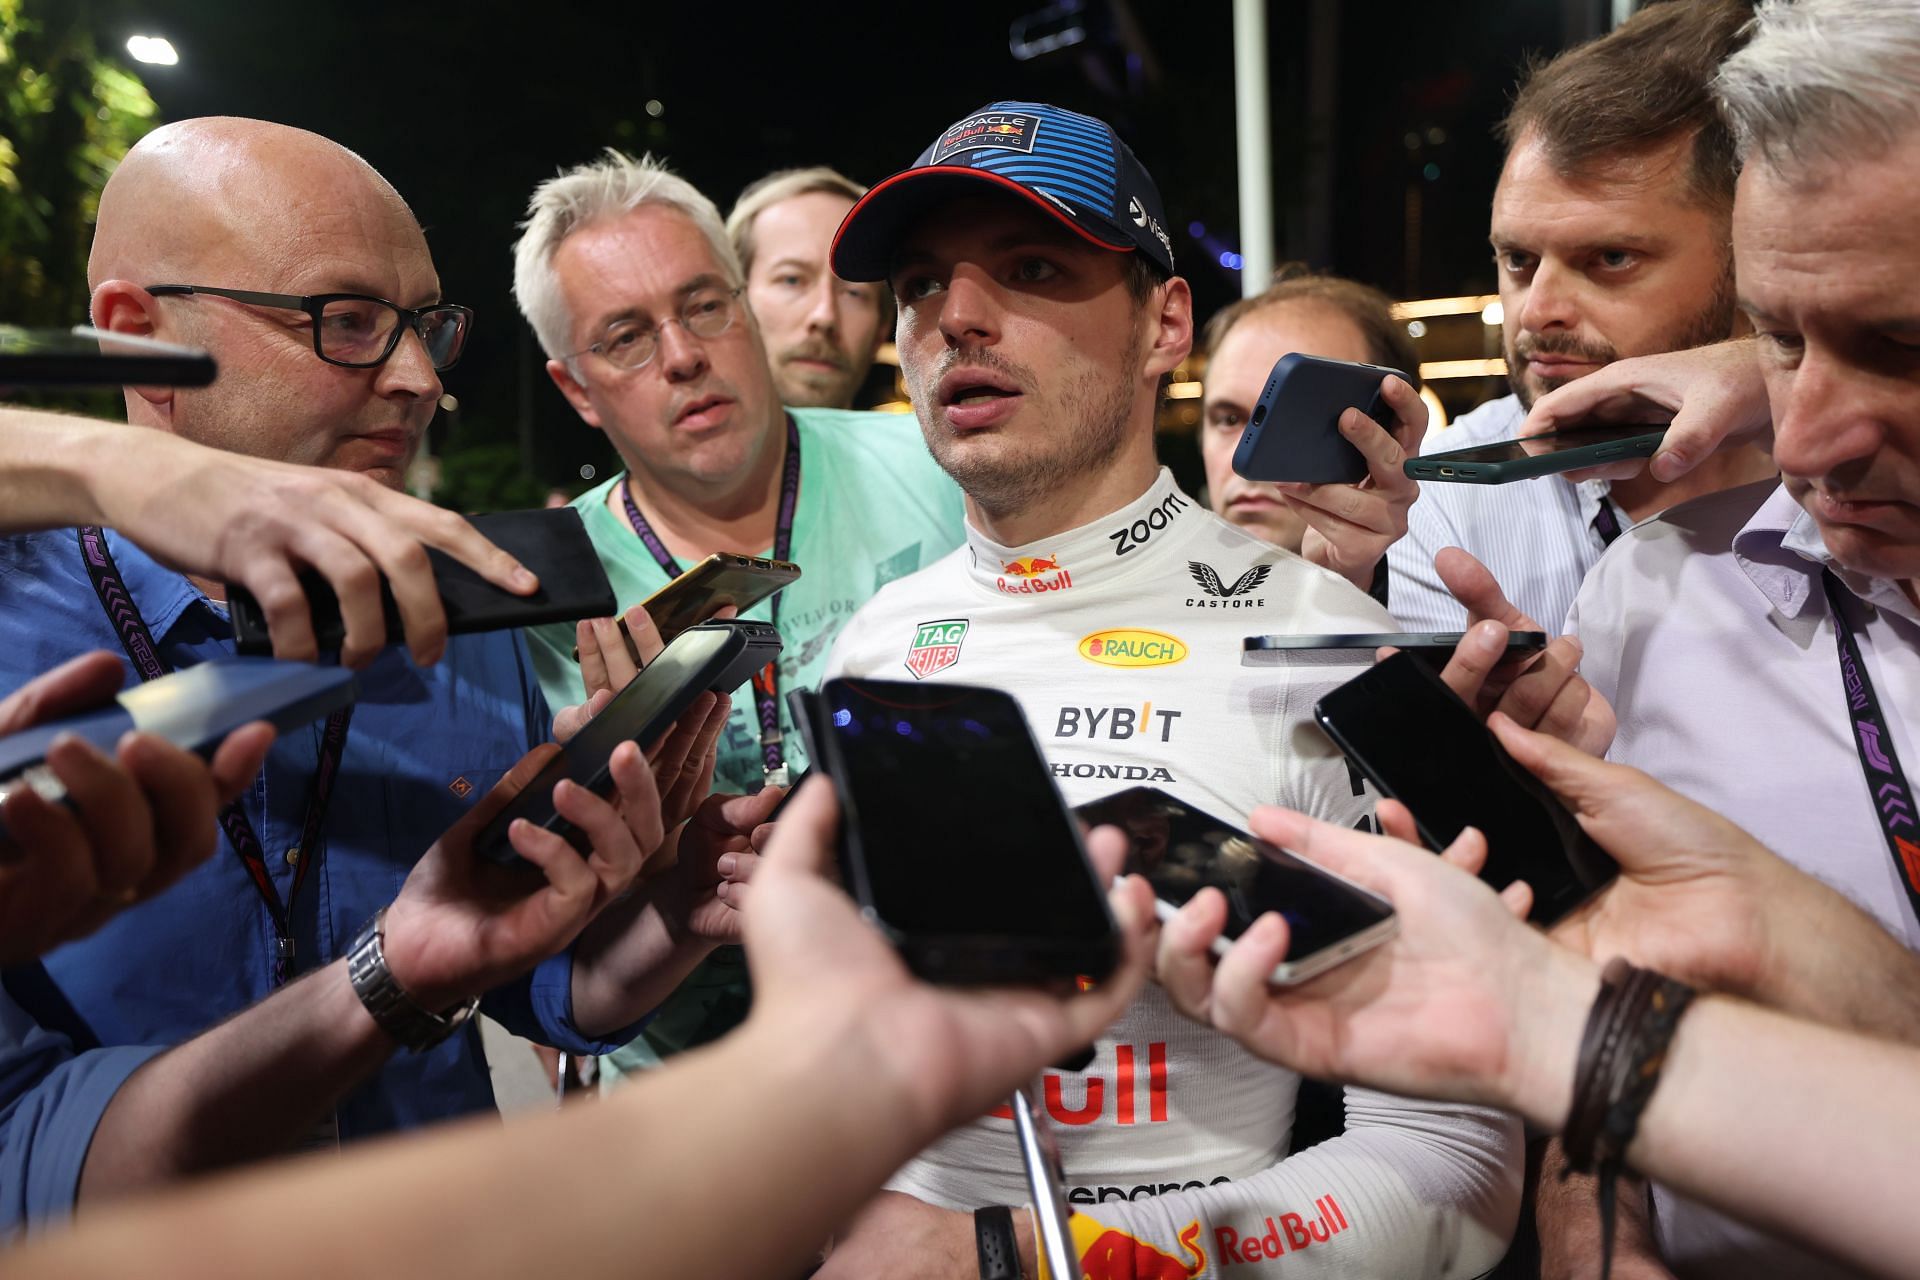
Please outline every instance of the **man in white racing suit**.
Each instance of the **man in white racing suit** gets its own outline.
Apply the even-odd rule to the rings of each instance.
[[[1156,785],[1238,826],[1257,803],[1280,803],[1351,825],[1371,809],[1354,776],[1311,719],[1312,702],[1358,669],[1317,664],[1242,665],[1241,639],[1252,634],[1392,631],[1387,612],[1339,576],[1237,530],[1182,493],[1154,460],[1152,427],[1159,380],[1188,353],[1191,295],[1175,275],[1151,178],[1101,122],[1038,104],[998,103],[955,123],[912,169],[883,182],[852,211],[836,239],[834,268],[844,279],[890,279],[898,296],[901,365],[932,453],[968,494],[967,546],[875,594],[837,640],[829,673],[1000,686],[1019,699],[1071,804],[1139,785]],[[1348,1090],[1346,1132],[1297,1155],[1287,1149],[1298,1079],[1182,1017],[1151,987],[1100,1040],[1084,1072],[1048,1072],[1041,1095],[1062,1147],[1083,1274],[1103,1280],[1208,1275],[1480,1276],[1502,1257],[1518,1211],[1521,1170],[1519,1124],[1503,1114]],[[1002,1111],[960,1129],[911,1162],[838,1244],[821,1275],[973,1276],[996,1273],[975,1261],[972,1211],[1028,1197],[1010,1121]],[[1024,1275],[1040,1275],[1027,1214],[1011,1215]],[[1425,411],[1388,381],[1395,411],[1408,422]]]

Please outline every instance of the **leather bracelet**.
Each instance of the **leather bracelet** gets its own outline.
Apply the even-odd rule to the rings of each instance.
[[[1602,1233],[1601,1280],[1609,1275],[1613,1248],[1616,1180],[1642,1114],[1658,1082],[1665,1056],[1679,1021],[1695,995],[1692,988],[1650,970],[1637,969],[1616,956],[1603,972],[1602,987],[1589,1014],[1578,1053],[1573,1097],[1562,1141],[1568,1162],[1561,1176],[1598,1170]]]
[[[1008,1206],[987,1206],[975,1210],[974,1217],[979,1274],[982,1280],[1022,1280],[1017,1239],[1013,1226],[1012,1211]]]

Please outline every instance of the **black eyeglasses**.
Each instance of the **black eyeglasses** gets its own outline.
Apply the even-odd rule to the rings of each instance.
[[[188,285],[147,286],[147,292],[156,296],[206,294],[254,305],[302,311],[312,318],[312,339],[315,352],[325,362],[349,368],[366,368],[382,364],[396,348],[404,331],[410,327],[419,337],[436,371],[443,372],[457,364],[472,322],[473,310],[463,306],[439,303],[412,310],[370,295],[338,293],[304,296]]]
[[[590,352],[600,355],[615,367],[626,370],[636,370],[648,364],[658,350],[660,332],[666,323],[678,322],[689,333],[701,338],[715,338],[726,332],[736,320],[739,309],[738,300],[745,286],[728,289],[711,286],[697,290],[687,298],[678,317],[669,317],[658,325],[648,326],[632,320],[617,321],[607,329],[601,341],[564,357],[569,360]]]

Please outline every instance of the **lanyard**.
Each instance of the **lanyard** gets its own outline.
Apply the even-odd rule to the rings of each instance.
[[[1601,539],[1604,546],[1609,546],[1622,534],[1622,528],[1610,502],[1606,496],[1601,497],[1599,510],[1590,525]]]
[[[297,844],[288,854],[296,869],[284,907],[268,870],[263,848],[238,799],[221,810],[219,821],[268,912],[274,928],[276,948],[271,977],[275,987],[285,984],[296,952],[290,913],[308,874],[323,852],[320,835],[344,751],[352,706],[333,712],[325,721],[317,768],[312,782]],[[119,574],[100,527],[88,527],[77,530],[83,559],[95,593],[143,682],[168,674],[173,668],[162,658],[150,630]]]
[[[784,786],[789,782],[783,747],[783,735],[779,727],[779,679],[777,658],[753,677],[765,777],[768,784]],[[790,560],[792,533],[800,479],[800,442],[796,424],[789,414],[787,421],[787,453],[783,468],[773,554],[775,560]],[[678,578],[684,571],[636,505],[629,480],[622,479],[620,488],[626,514],[637,536],[669,578]],[[781,593],[775,593],[770,604],[770,622],[777,627]]]
[[[1865,778],[1887,846],[1915,914],[1920,917],[1920,844],[1912,837],[1920,836],[1913,813],[1913,793],[1898,758],[1890,726],[1864,665],[1854,631],[1842,605],[1847,593],[1830,570],[1823,570],[1822,579],[1834,622],[1844,692],[1852,718],[1856,746]]]

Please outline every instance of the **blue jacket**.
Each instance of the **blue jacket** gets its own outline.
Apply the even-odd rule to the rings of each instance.
[[[125,911],[93,935],[0,977],[0,1230],[70,1212],[87,1146],[110,1099],[130,1073],[154,1054],[200,1033],[272,993],[273,923],[224,833],[213,856],[161,897]],[[394,897],[418,856],[530,748],[548,738],[550,715],[518,632],[453,637],[441,662],[423,670],[392,646],[359,675],[360,690],[326,826],[324,855],[309,873],[292,913],[297,975],[336,960],[368,917]],[[122,649],[85,572],[74,532],[67,530],[0,539],[0,696],[81,651]],[[489,1108],[493,1098],[476,1024],[425,1054],[400,1053],[342,1101],[337,1117],[343,1142]],[[233,652],[230,625],[187,580],[111,533],[111,553],[165,660],[177,669]],[[319,724],[280,738],[243,801],[284,901],[293,876],[284,854],[296,841],[318,755]],[[606,1052],[632,1038],[638,1028],[621,1029],[603,1041],[584,1038],[572,1024],[570,953],[486,997],[483,1009],[518,1034],[580,1054]]]

